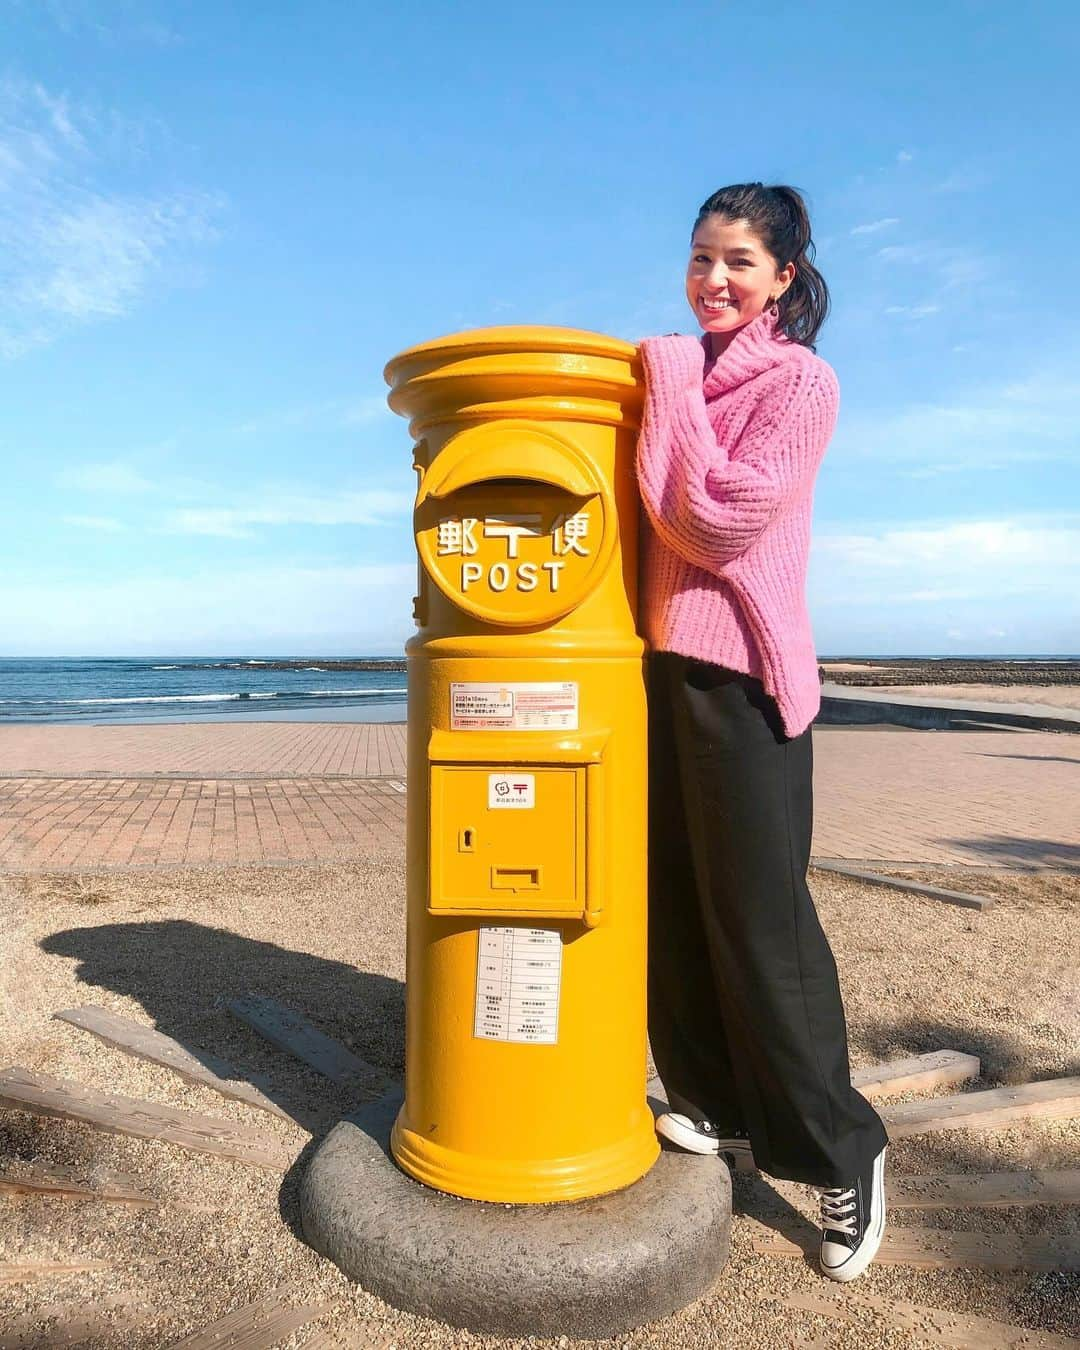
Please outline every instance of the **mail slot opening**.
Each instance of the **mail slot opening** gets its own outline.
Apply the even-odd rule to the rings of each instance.
[[[492,870],[492,889],[529,890],[539,889],[541,884],[541,869],[537,867],[518,868],[494,866]]]
[[[563,484],[553,484],[546,478],[538,478],[522,476],[505,476],[501,475],[474,480],[468,487],[489,489],[490,488],[519,488],[523,487],[535,489],[539,487],[566,492],[570,495],[577,495],[572,493]],[[589,492],[588,496],[595,495]]]

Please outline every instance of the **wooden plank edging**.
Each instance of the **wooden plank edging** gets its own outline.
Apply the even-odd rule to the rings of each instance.
[[[257,1301],[234,1310],[208,1325],[171,1344],[167,1350],[228,1350],[233,1347],[249,1350],[269,1350],[292,1332],[323,1316],[335,1306],[332,1302],[291,1306],[287,1300],[298,1291],[298,1285],[288,1285],[272,1292]]]
[[[246,1164],[284,1172],[293,1162],[293,1153],[283,1142],[243,1125],[90,1088],[14,1066],[0,1072],[0,1107],[83,1123],[110,1133],[162,1140],[196,1152],[215,1154]]]
[[[1068,1272],[1080,1270],[1080,1237],[1070,1234],[1025,1234],[954,1231],[912,1227],[886,1230],[874,1261],[879,1265],[901,1265],[926,1268],[979,1268],[1009,1270]],[[813,1230],[788,1238],[774,1232],[762,1231],[763,1226],[755,1220],[756,1231],[752,1239],[755,1251],[761,1254],[788,1257],[817,1254],[820,1243],[820,1232]]]
[[[978,1057],[955,1050],[945,1049],[865,1067],[852,1073],[851,1082],[867,1100],[875,1101],[886,1095],[912,1091],[926,1091],[979,1079],[982,1066]]]
[[[1080,1169],[1054,1171],[1037,1170],[1005,1173],[945,1174],[919,1176],[891,1175],[887,1180],[887,1205],[895,1209],[933,1209],[1046,1205],[1080,1205]]]
[[[300,1014],[269,997],[252,995],[230,1001],[228,1010],[273,1044],[298,1058],[334,1083],[358,1090],[372,1098],[380,1096],[387,1082],[375,1068],[349,1050],[340,1042],[317,1029],[311,1022]]]
[[[978,1079],[982,1070],[979,1058],[956,1050],[946,1049],[868,1066],[852,1072],[851,1083],[869,1100],[874,1101],[888,1094],[932,1089]],[[659,1102],[667,1102],[660,1077],[652,1077],[646,1085],[647,1095]]]
[[[1075,1350],[1079,1343],[1074,1339],[1047,1332],[1017,1326],[969,1313],[940,1309],[900,1299],[892,1299],[855,1290],[845,1289],[843,1296],[794,1291],[778,1299],[783,1306],[845,1321],[858,1321],[860,1310],[872,1311],[882,1316],[890,1328],[899,1328],[914,1333],[918,1339],[966,1350],[972,1346],[983,1350],[1009,1350],[1013,1347],[1022,1347],[1026,1350]]]
[[[91,1339],[112,1338],[118,1333],[133,1331],[155,1310],[140,1296],[122,1292],[86,1303],[54,1304],[20,1316],[7,1324],[0,1338],[0,1350],[28,1350],[46,1346],[51,1350],[84,1344]],[[46,1340],[41,1339],[43,1321],[51,1321]]]
[[[930,1100],[882,1107],[879,1112],[891,1137],[897,1138],[955,1128],[994,1129],[1019,1121],[1080,1117],[1080,1077],[1070,1077],[959,1094]]]
[[[90,1199],[105,1203],[118,1203],[150,1208],[158,1203],[155,1199],[125,1177],[103,1176],[99,1178],[82,1170],[48,1164],[36,1163],[28,1166],[25,1171],[0,1173],[0,1194],[41,1196],[68,1199]]]
[[[70,1273],[110,1270],[114,1268],[112,1263],[99,1260],[69,1261],[28,1260],[24,1261],[0,1261],[0,1286]]]
[[[209,1055],[197,1057],[178,1042],[155,1029],[138,1023],[107,1008],[92,1004],[53,1013],[53,1017],[87,1032],[125,1053],[171,1069],[186,1080],[211,1088],[222,1095],[291,1121],[290,1115],[250,1082],[243,1080],[228,1062]]]

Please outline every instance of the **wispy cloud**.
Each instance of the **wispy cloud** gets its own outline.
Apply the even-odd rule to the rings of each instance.
[[[114,128],[95,113],[38,84],[8,78],[0,82],[0,310],[0,354],[10,358],[57,339],[67,330],[87,323],[120,317],[132,311],[152,287],[171,284],[175,266],[191,248],[204,245],[214,237],[213,219],[221,210],[221,200],[204,192],[119,191],[104,186],[115,156]]]
[[[954,211],[943,221],[941,200],[935,200],[946,172],[958,189],[961,181],[982,181],[983,167],[975,161],[948,166],[922,154],[903,149],[894,159],[857,173],[830,192],[832,210],[845,221],[844,234],[826,240],[829,268],[843,267],[848,294],[858,294],[863,312],[907,321],[948,323],[950,313],[970,315],[990,278],[998,291],[1008,291],[1007,271],[984,241],[988,235],[971,220],[957,230]]]
[[[346,425],[357,425],[369,423],[390,416],[397,416],[388,408],[386,392],[379,393],[360,398],[346,404],[344,411],[344,420]]]
[[[179,575],[155,575],[150,564],[115,580],[87,579],[77,572],[52,578],[12,579],[0,589],[0,631],[19,636],[6,644],[9,651],[57,653],[221,653],[242,647],[291,655],[309,652],[349,651],[359,655],[397,653],[412,630],[410,601],[415,583],[415,563],[351,566],[290,566],[190,569]]]
[[[877,250],[875,257],[884,263],[917,267],[930,274],[932,281],[943,290],[969,286],[983,282],[990,273],[991,260],[983,254],[949,245],[943,245],[931,240],[906,244],[885,246]]]
[[[884,306],[884,312],[889,315],[920,319],[936,314],[976,293],[993,271],[992,259],[981,253],[930,241],[886,246],[875,251],[874,258],[885,269],[907,269],[902,285],[909,291],[916,288],[923,293],[923,298],[912,304],[893,304]],[[889,288],[895,289],[895,278],[888,278]]]
[[[950,401],[914,402],[896,408],[876,410],[872,416],[842,416],[830,453],[835,458],[865,459],[911,465],[914,474],[939,473],[978,467],[983,472],[1027,462],[1075,459],[1080,412],[1080,382],[1074,372],[1080,365],[1079,354],[1057,351],[1047,354],[1034,371],[1006,384],[990,380],[963,388]]]
[[[74,38],[91,37],[107,45],[123,41],[133,41],[160,47],[175,46],[182,40],[176,29],[157,13],[158,6],[151,0],[110,0],[106,6],[99,0],[8,0],[10,4],[55,27],[62,33]]]
[[[94,494],[125,495],[147,492],[155,486],[153,482],[131,466],[120,461],[109,461],[70,466],[60,470],[54,476],[55,484],[64,489]]]
[[[900,217],[886,217],[874,221],[854,226],[849,233],[853,236],[873,234],[900,223]]]
[[[152,478],[130,463],[116,460],[69,466],[53,474],[54,484],[68,493],[81,493],[97,506],[104,497],[114,512],[110,517],[93,511],[72,514],[68,519],[87,528],[110,528],[110,520],[116,527],[147,532],[243,539],[252,537],[259,529],[289,526],[381,526],[403,523],[413,507],[413,493],[376,487],[317,492],[289,483],[252,483],[240,494],[212,483],[161,473]],[[117,515],[120,499],[137,499],[137,513],[124,523]]]
[[[886,262],[905,263],[916,265],[922,265],[930,261],[931,247],[926,245],[903,244],[905,245],[888,245],[877,250],[876,257]]]
[[[284,432],[340,429],[370,424],[383,419],[393,420],[395,416],[387,405],[385,392],[376,392],[349,398],[335,398],[267,412],[242,422],[237,429],[244,436],[268,436]]]
[[[931,189],[937,193],[954,193],[972,191],[988,186],[993,182],[993,175],[988,169],[973,165],[954,169]]]
[[[930,302],[911,306],[890,305],[885,308],[884,313],[891,316],[897,316],[910,319],[920,319],[928,317],[940,312],[941,308],[939,304]]]
[[[987,566],[997,564],[1010,569],[1010,585],[1047,584],[1047,569],[1080,575],[1080,516],[1070,520],[1016,517],[965,521],[914,523],[865,531],[822,531],[814,542],[815,552],[867,575],[931,573],[938,586],[964,578],[969,587],[980,592],[997,586],[1001,577],[986,578]]]
[[[114,518],[108,517],[81,515],[67,515],[62,517],[63,523],[73,527],[112,533],[124,532],[129,527]]]
[[[343,492],[330,495],[286,495],[249,500],[242,505],[184,508],[167,512],[157,528],[169,533],[241,538],[250,536],[256,526],[378,526],[393,523],[406,517],[414,502],[411,494],[381,490]]]
[[[819,529],[812,546],[809,593],[821,649],[939,651],[954,643],[997,644],[997,650],[1075,650],[1080,626],[1080,516],[1048,518],[1036,516],[940,522],[916,522],[852,530],[826,527]]]

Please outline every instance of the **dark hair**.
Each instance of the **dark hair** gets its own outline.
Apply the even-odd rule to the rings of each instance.
[[[785,185],[769,186],[755,182],[726,186],[713,193],[700,207],[691,238],[703,220],[715,213],[732,222],[744,220],[781,268],[794,262],[796,275],[777,303],[779,311],[778,327],[790,340],[811,348],[829,311],[829,294],[824,278],[814,265],[816,250],[812,239],[809,216],[802,195],[794,188]]]

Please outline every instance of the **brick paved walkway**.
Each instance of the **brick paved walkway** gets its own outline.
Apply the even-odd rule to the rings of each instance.
[[[375,848],[400,848],[404,833],[405,784],[401,779],[254,779],[250,780],[84,779],[8,779],[0,781],[0,868],[24,870],[85,869],[98,867],[330,861],[352,859]]]
[[[0,870],[37,870],[213,864],[295,863],[355,858],[376,847],[400,849],[404,831],[404,727],[400,724],[227,723],[153,726],[0,728]],[[1080,738],[1046,733],[927,732],[825,727],[815,731],[816,775],[815,855],[821,858],[942,865],[1053,866],[1080,870]]]
[[[815,855],[823,859],[858,859],[955,865],[1042,866],[1080,870],[1080,736],[1041,732],[948,732],[824,727],[815,729]]]
[[[42,775],[56,777],[174,775],[210,778],[245,776],[404,776],[405,766],[404,723],[344,723],[225,722],[212,723],[114,725],[110,726],[18,725],[0,728],[0,777]]]

